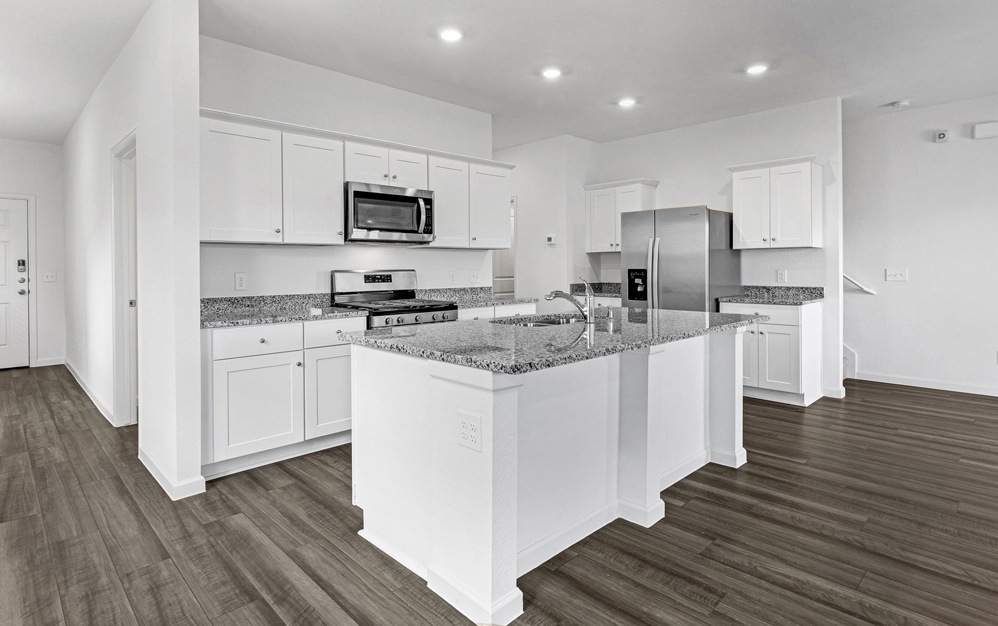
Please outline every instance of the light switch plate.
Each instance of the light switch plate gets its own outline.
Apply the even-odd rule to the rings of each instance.
[[[42,282],[56,282],[56,272],[46,272],[42,274]]]
[[[885,270],[885,281],[892,282],[908,282],[908,269],[891,269],[889,268]]]

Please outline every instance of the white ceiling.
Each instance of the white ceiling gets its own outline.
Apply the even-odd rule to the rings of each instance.
[[[998,93],[998,0],[339,0],[335,1],[201,0],[202,34],[494,114],[494,147],[502,148],[565,133],[602,142],[841,94],[846,117],[885,112],[879,105],[898,99],[910,99],[916,107]],[[458,26],[467,36],[457,44],[445,45],[435,34],[444,25]],[[743,68],[756,60],[771,63],[772,70],[758,78],[744,75]],[[550,64],[562,66],[566,74],[556,83],[541,79],[538,71]],[[636,97],[638,105],[626,111],[613,104],[624,95]]]
[[[0,137],[60,144],[96,87],[136,27],[153,0],[0,0]]]

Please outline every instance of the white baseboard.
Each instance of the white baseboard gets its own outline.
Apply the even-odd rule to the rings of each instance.
[[[646,508],[622,500],[618,502],[617,513],[617,517],[647,528],[653,525],[664,517],[665,511],[664,501],[659,499]]]
[[[709,461],[709,451],[705,449],[695,454],[665,471],[660,480],[659,489],[661,492],[702,467]]]
[[[351,439],[351,431],[345,432],[305,441],[222,461],[202,465],[201,472],[205,480],[210,480],[311,453],[350,443]]]
[[[523,596],[521,590],[516,587],[503,597],[489,604],[484,603],[472,593],[465,589],[461,583],[431,568],[428,573],[427,580],[429,588],[476,624],[487,624],[491,626],[506,626],[516,618],[523,613]]]
[[[992,387],[985,387],[925,379],[889,375],[871,372],[857,372],[857,379],[894,384],[955,392],[998,397],[998,388]]]
[[[113,412],[111,411],[96,399],[94,394],[87,384],[77,372],[73,365],[67,360],[63,363],[71,374],[101,414],[113,426],[118,426],[115,422],[113,416]]]
[[[206,488],[205,484],[205,480],[203,476],[198,476],[178,483],[169,479],[144,452],[140,448],[138,458],[171,499],[175,501],[205,492]]]
[[[808,406],[821,398],[819,396],[809,400],[804,394],[797,394],[747,386],[743,388],[743,396],[747,397],[803,407]]]
[[[613,521],[617,516],[616,506],[608,505],[597,510],[591,514],[555,532],[530,546],[519,550],[517,556],[517,576],[522,575],[532,570],[552,557]]]
[[[737,468],[743,465],[747,462],[747,451],[743,448],[741,448],[733,454],[728,452],[711,451],[709,459],[711,463],[719,464],[728,467]]]
[[[822,389],[823,396],[838,399],[842,399],[846,397],[846,391],[844,386],[836,387],[827,387]]]
[[[45,367],[61,365],[65,365],[65,359],[61,357],[51,357],[53,358],[36,359],[31,362],[30,367]]]
[[[375,531],[374,533],[367,525],[358,532],[358,535],[367,541],[412,572],[424,580],[427,580],[428,573],[425,565],[413,558],[409,557],[407,553],[399,549],[394,545],[384,540]]]

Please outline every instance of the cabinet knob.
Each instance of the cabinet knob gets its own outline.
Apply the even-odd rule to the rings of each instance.
[[[762,238],[762,241],[767,241],[767,238]]]
[[[341,236],[343,235],[343,231],[338,231],[337,235]]]
[[[397,178],[397,174],[391,176],[392,180],[396,180]]]
[[[777,238],[773,237],[772,240],[773,241],[777,241]]]
[[[387,174],[386,172],[384,175],[383,173],[383,178],[387,179],[389,176],[388,172]]]
[[[750,334],[755,334],[755,331],[749,331]]]
[[[472,239],[471,237],[472,241],[476,241],[477,239],[477,237],[472,237]]]
[[[278,229],[275,229],[275,233],[281,233],[281,229],[280,228],[276,228]]]
[[[299,367],[300,367],[302,366],[302,362],[298,361],[300,362],[296,362],[296,366]]]
[[[260,338],[259,341],[260,344],[266,343],[266,339],[264,338]]]

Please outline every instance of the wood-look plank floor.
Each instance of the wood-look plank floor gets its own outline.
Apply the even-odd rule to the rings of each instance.
[[[736,470],[710,464],[665,492],[666,518],[648,529],[617,520],[518,580],[527,607],[517,626],[704,624],[998,624],[998,399],[847,380],[846,400],[823,399],[807,410],[747,399],[744,425],[750,463]],[[111,429],[64,367],[0,371],[0,624],[260,624],[465,625],[469,622],[429,591],[421,580],[357,536],[362,514],[350,504],[350,448],[333,449],[211,482],[206,493],[177,503],[169,500],[137,460],[136,428]]]

